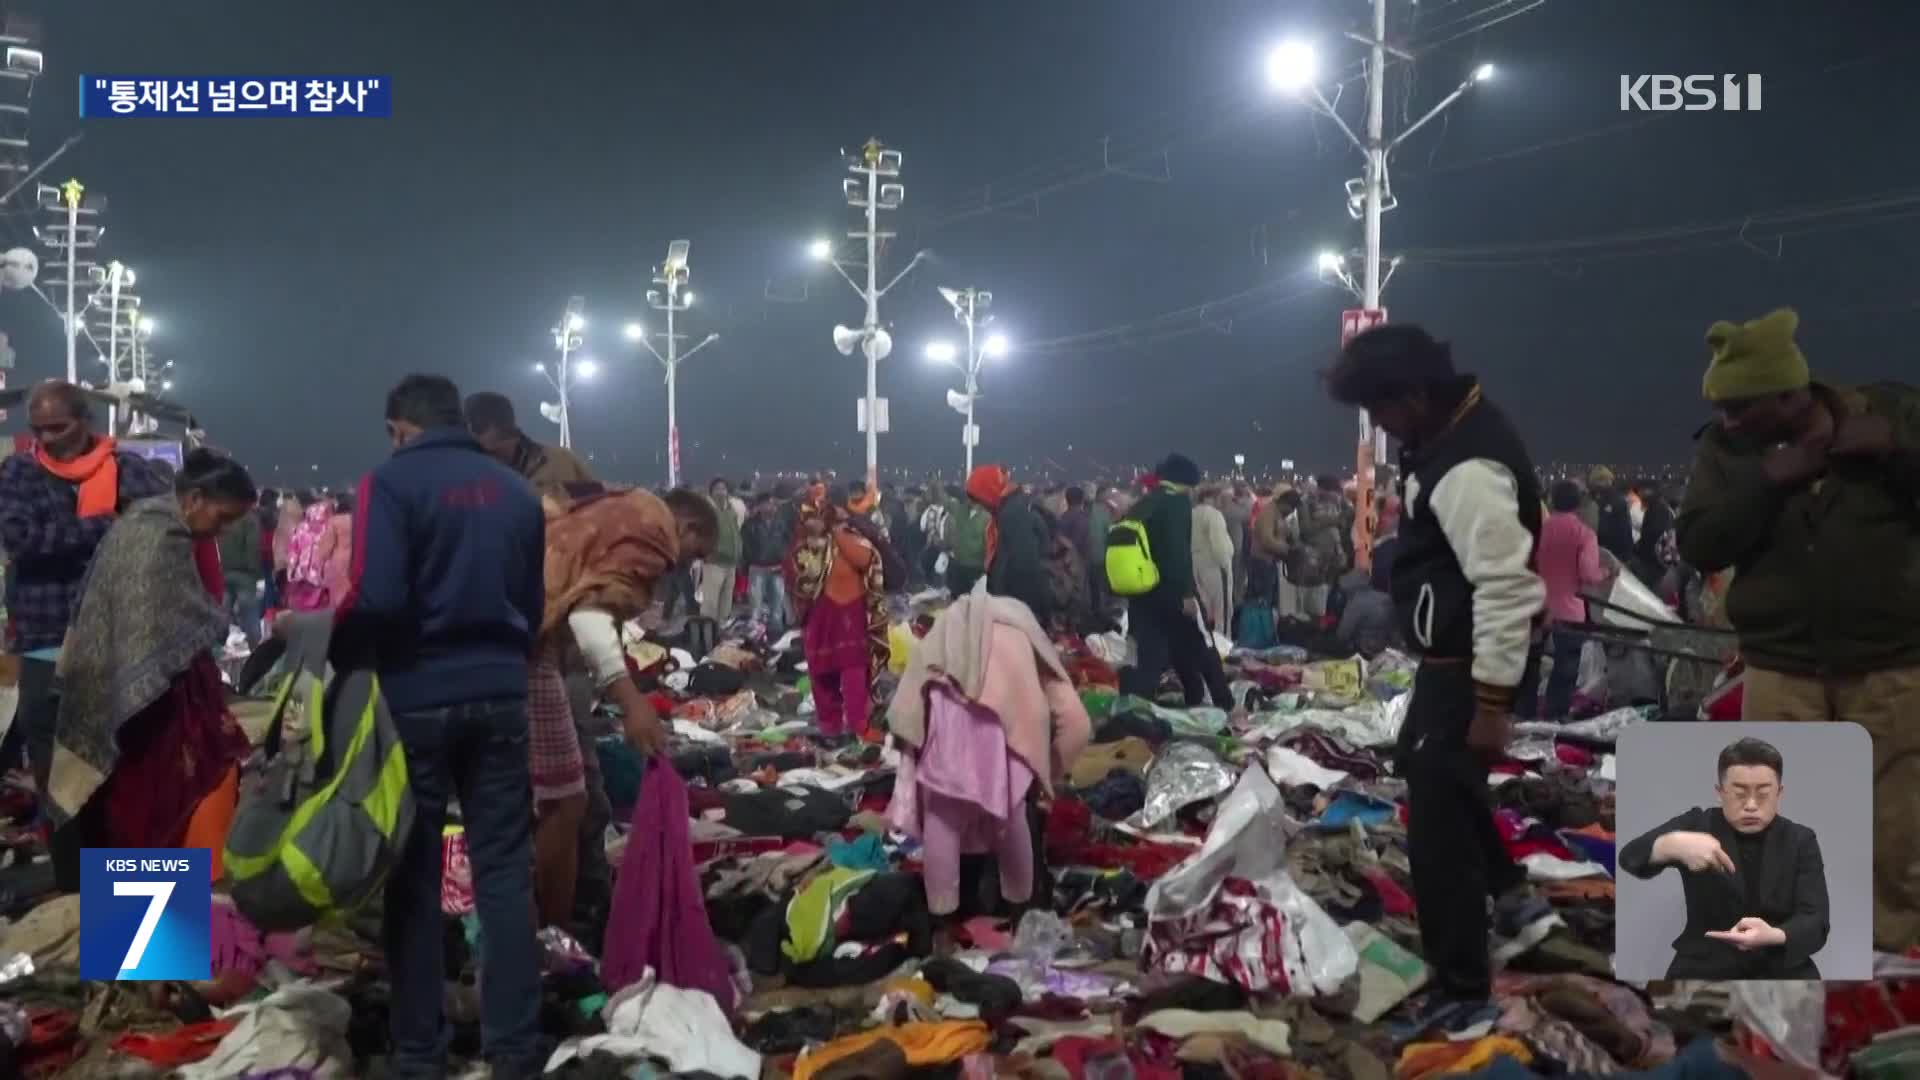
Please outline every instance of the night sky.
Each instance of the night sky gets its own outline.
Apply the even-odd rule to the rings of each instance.
[[[923,345],[958,331],[935,285],[985,287],[1016,352],[984,374],[982,458],[1089,474],[1183,451],[1207,466],[1348,463],[1353,417],[1326,402],[1317,384],[1350,297],[1311,272],[1315,251],[1360,244],[1340,187],[1362,164],[1336,128],[1266,88],[1263,55],[1282,36],[1314,32],[1335,78],[1354,73],[1361,1],[1122,0],[551,2],[126,3],[121,0],[40,0],[9,5],[42,17],[47,70],[33,97],[35,160],[75,130],[78,74],[383,74],[394,80],[394,119],[99,119],[45,180],[76,176],[111,200],[105,253],[137,268],[160,355],[180,365],[176,394],[268,483],[342,483],[383,456],[383,393],[405,372],[430,371],[513,396],[528,431],[551,440],[532,363],[553,355],[549,333],[568,294],[585,295],[599,377],[575,402],[575,442],[610,478],[654,482],[664,477],[665,403],[658,363],[619,336],[671,239],[692,241],[693,333],[724,335],[682,371],[680,406],[687,475],[860,465],[861,362],[833,351],[830,327],[860,321],[860,301],[832,271],[808,265],[807,240],[851,227],[840,150],[876,135],[905,154],[906,199],[886,273],[923,248],[935,253],[881,305],[897,344],[880,377],[894,417],[882,466],[958,470],[961,422],[942,399],[957,377],[922,360]],[[1385,293],[1393,316],[1427,323],[1510,409],[1540,460],[1681,461],[1705,412],[1698,395],[1706,325],[1792,303],[1803,311],[1802,343],[1817,372],[1841,381],[1913,375],[1920,226],[1918,3],[1891,0],[1394,0],[1394,36],[1419,54],[1388,74],[1389,131],[1420,115],[1483,60],[1500,72],[1397,151],[1385,246],[1408,257]],[[1620,73],[1763,73],[1763,113],[1620,113]],[[57,374],[64,364],[57,318],[38,300],[0,298],[24,379]],[[1340,105],[1350,123],[1363,123],[1364,86],[1350,80]]]

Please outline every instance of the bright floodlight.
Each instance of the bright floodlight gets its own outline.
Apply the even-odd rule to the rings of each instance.
[[[138,331],[145,334],[151,334],[155,331],[156,323],[152,317],[141,317],[137,325]]]
[[[644,339],[644,327],[638,322],[628,322],[623,329],[623,334],[627,340],[637,342]]]
[[[983,350],[983,355],[992,358],[999,358],[1005,356],[1009,350],[1010,346],[1007,338],[1001,334],[993,334],[986,339]]]
[[[1328,273],[1337,271],[1342,265],[1343,261],[1340,255],[1331,251],[1321,251],[1317,257],[1317,266],[1321,272]]]
[[[810,243],[808,250],[810,257],[817,260],[825,260],[831,257],[832,251],[832,244],[827,238],[817,238]]]
[[[591,360],[583,360],[578,362],[576,366],[578,375],[583,378],[590,379],[597,375],[598,367],[597,363]]]
[[[682,305],[689,307],[693,305],[695,298],[694,294],[690,291],[682,294]]]
[[[573,332],[577,332],[583,329],[586,325],[584,317],[578,314],[570,314],[567,318],[566,324],[569,331]]]
[[[1274,88],[1289,92],[1298,92],[1312,85],[1317,73],[1317,59],[1312,46],[1304,41],[1287,41],[1274,48],[1267,58],[1266,71],[1269,82]]]
[[[535,372],[544,374],[546,371],[546,365],[542,362],[536,362],[531,366]]]
[[[170,392],[173,388],[174,383],[170,380],[162,382],[162,388],[163,392]]]
[[[1491,80],[1495,74],[1495,66],[1491,63],[1483,63],[1474,71],[1473,76],[1475,82],[1485,82]]]
[[[936,363],[952,363],[956,359],[957,353],[955,346],[948,342],[934,342],[927,346],[925,352],[927,359]]]

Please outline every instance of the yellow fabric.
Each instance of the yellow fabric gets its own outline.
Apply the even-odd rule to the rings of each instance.
[[[886,993],[899,992],[910,995],[924,1004],[932,1006],[936,995],[932,986],[926,980],[916,977],[890,979],[879,988],[883,997]]]
[[[817,1072],[836,1061],[866,1049],[882,1039],[892,1041],[901,1048],[910,1066],[921,1067],[951,1063],[989,1048],[991,1038],[987,1025],[979,1021],[947,1021],[930,1023],[914,1023],[880,1028],[830,1042],[799,1059],[794,1066],[792,1080],[810,1080]]]
[[[1410,1044],[1403,1048],[1395,1072],[1397,1080],[1423,1080],[1427,1077],[1464,1074],[1489,1066],[1498,1056],[1510,1057],[1523,1066],[1532,1063],[1531,1051],[1523,1043],[1505,1036],[1487,1036],[1469,1043],[1439,1042],[1422,1042]]]
[[[1808,363],[1794,340],[1799,318],[1791,308],[1780,308],[1759,319],[1740,324],[1725,321],[1717,322],[1707,331],[1706,340],[1712,355],[1702,383],[1705,399],[1715,403],[1774,394],[1805,388],[1811,383]]]
[[[896,676],[904,674],[906,670],[915,639],[909,626],[904,623],[893,623],[889,630],[889,670]]]

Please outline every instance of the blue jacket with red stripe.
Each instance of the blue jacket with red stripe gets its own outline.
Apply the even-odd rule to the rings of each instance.
[[[486,454],[464,429],[436,427],[408,443],[361,481],[355,512],[350,589],[339,610],[334,643],[337,662],[370,661],[376,667],[388,706],[397,713],[527,695],[529,660],[542,618],[544,599],[544,515],[538,497],[524,479]]]

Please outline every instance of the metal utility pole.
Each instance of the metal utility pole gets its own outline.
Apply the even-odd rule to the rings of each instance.
[[[96,249],[104,231],[101,218],[105,209],[105,200],[97,196],[87,198],[85,186],[71,179],[58,187],[41,184],[37,190],[37,203],[42,210],[50,212],[52,220],[44,226],[36,226],[34,232],[41,245],[64,252],[66,294],[62,315],[67,338],[66,353],[68,382],[79,382],[78,337],[85,332],[77,289],[82,277],[91,279],[95,268],[90,256],[82,254]]]
[[[689,310],[695,298],[685,287],[689,278],[688,257],[691,243],[683,239],[670,243],[666,260],[656,268],[653,283],[661,287],[646,293],[649,306],[666,314],[665,355],[654,347],[641,324],[633,323],[626,328],[627,337],[644,345],[664,367],[667,392],[668,424],[668,483],[670,488],[679,486],[681,457],[679,430],[677,424],[677,367],[720,337],[714,332],[684,354],[678,351],[678,341],[687,335],[676,332],[675,315]]]
[[[78,328],[75,306],[77,285],[76,278],[76,256],[78,244],[78,215],[84,188],[76,179],[70,179],[61,189],[61,196],[67,208],[65,253],[66,257],[66,307],[65,312],[67,381],[71,384],[78,384],[77,344]]]
[[[591,377],[594,371],[591,361],[575,360],[574,354],[583,344],[581,333],[585,327],[584,298],[575,296],[568,299],[561,321],[550,330],[560,356],[557,369],[551,371],[546,363],[535,363],[535,369],[545,376],[556,391],[557,403],[542,403],[542,415],[559,426],[559,446],[571,450],[570,405],[571,385],[576,373],[582,377]]]
[[[963,366],[956,357],[952,346],[937,342],[928,347],[928,359],[960,368],[965,376],[965,393],[949,391],[947,400],[950,406],[966,418],[963,434],[965,473],[971,475],[979,434],[975,413],[979,391],[978,376],[985,359],[1003,357],[1009,348],[1003,335],[984,333],[994,320],[989,311],[993,298],[992,293],[974,288],[960,290],[942,287],[938,291],[953,309],[956,318],[966,329],[965,362]]]
[[[1372,0],[1371,34],[1348,34],[1368,47],[1366,138],[1356,135],[1316,84],[1316,57],[1310,44],[1285,42],[1268,57],[1268,78],[1282,90],[1303,95],[1312,107],[1335,123],[1364,157],[1364,175],[1346,184],[1349,213],[1363,222],[1363,263],[1360,281],[1353,280],[1344,255],[1325,251],[1317,257],[1320,271],[1339,279],[1362,303],[1362,309],[1345,311],[1342,322],[1342,346],[1357,334],[1387,321],[1381,295],[1400,259],[1384,260],[1382,252],[1382,215],[1398,206],[1390,185],[1388,163],[1392,150],[1463,96],[1471,87],[1494,76],[1493,65],[1484,63],[1423,116],[1389,140],[1384,131],[1385,76],[1389,56],[1411,62],[1415,56],[1386,42],[1388,0]],[[1386,463],[1385,433],[1375,432],[1364,409],[1358,417],[1354,535],[1357,566],[1370,567],[1375,465]]]
[[[815,241],[811,254],[832,263],[865,302],[865,319],[859,330],[837,325],[832,335],[836,348],[844,355],[850,355],[857,344],[866,359],[866,391],[858,410],[859,428],[865,433],[868,490],[877,489],[877,436],[889,427],[885,400],[877,395],[877,364],[891,353],[891,335],[879,324],[878,301],[928,254],[922,251],[884,288],[877,283],[880,242],[893,239],[897,234],[879,230],[879,210],[897,210],[904,199],[904,186],[897,181],[903,161],[901,151],[886,148],[876,137],[848,156],[848,170],[856,175],[842,181],[848,204],[865,211],[865,230],[846,234],[851,239],[864,241],[866,252],[864,287],[847,274],[845,266],[835,258],[833,246],[825,240]]]

